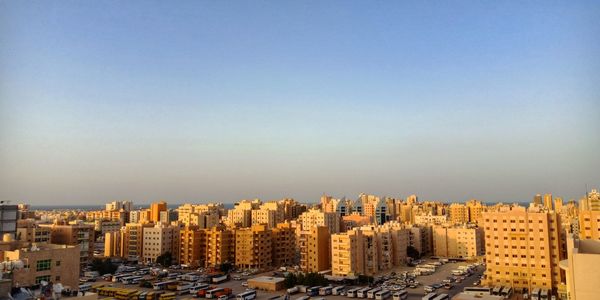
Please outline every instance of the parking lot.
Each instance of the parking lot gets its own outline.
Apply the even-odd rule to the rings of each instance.
[[[423,286],[430,286],[436,284],[443,285],[443,281],[452,276],[451,272],[461,266],[467,266],[466,262],[458,262],[454,263],[447,263],[437,267],[436,271],[430,275],[415,276],[415,280],[420,284],[415,288],[406,287],[408,294],[408,299],[413,300],[420,300],[426,293]],[[445,293],[452,296],[462,291],[465,286],[473,286],[474,281],[478,281],[484,270],[484,266],[476,266],[470,276],[465,276],[463,281],[450,283],[454,286],[449,289],[442,287],[435,291],[438,293]],[[247,288],[241,284],[249,277],[243,275],[241,280],[229,280],[225,282],[217,284],[210,284],[219,287],[232,289],[232,296],[244,292]],[[257,291],[257,300],[267,300],[279,296],[286,296],[286,290],[282,290],[275,292]],[[100,279],[94,284],[103,283],[110,284],[115,287],[135,289],[142,291],[152,291],[152,288],[144,288],[137,285],[125,285],[119,282],[107,282]],[[415,267],[402,266],[381,275],[382,277],[393,273],[398,274],[412,271]],[[323,298],[331,300],[343,300],[350,299],[345,296],[329,295],[325,296],[317,296],[313,298]],[[176,299],[198,299],[189,294],[178,295]],[[292,300],[305,296],[305,293],[297,293],[289,296]],[[251,277],[258,276],[270,276],[274,273],[272,271],[259,274],[251,275]],[[234,273],[229,277],[233,278],[241,275],[238,273]],[[352,287],[361,287],[359,286],[347,286],[346,291]],[[422,263],[434,262],[431,260],[427,260]]]

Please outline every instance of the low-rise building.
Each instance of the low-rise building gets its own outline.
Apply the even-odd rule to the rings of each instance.
[[[25,264],[23,269],[17,269],[13,270],[12,278],[14,286],[23,287],[30,287],[38,284],[42,281],[60,283],[64,286],[77,287],[79,283],[80,255],[80,245],[62,245],[43,243],[32,245],[31,244],[21,245],[10,250],[2,251],[3,261],[21,261]]]

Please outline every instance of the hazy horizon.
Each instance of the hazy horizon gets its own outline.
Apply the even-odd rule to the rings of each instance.
[[[450,202],[475,198],[488,202],[529,202],[536,193],[551,193],[566,200],[584,196],[586,183],[590,190],[600,186],[600,3],[588,2],[377,2],[338,1],[266,2],[177,2],[113,1],[91,2],[1,1],[0,6],[0,182],[0,199],[39,205],[102,204],[118,198],[138,203],[164,199],[170,202],[228,202],[256,198],[267,200],[289,197],[302,202],[317,201],[323,193],[354,198],[361,192],[400,197],[416,194],[421,198]]]

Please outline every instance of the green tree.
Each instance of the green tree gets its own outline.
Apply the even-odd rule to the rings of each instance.
[[[166,253],[162,254],[156,258],[156,262],[164,267],[166,267],[171,266],[172,260],[172,254],[169,252],[164,252]]]
[[[420,254],[418,250],[414,247],[412,246],[408,246],[407,249],[407,256],[414,259],[418,259],[420,258]]]
[[[288,273],[285,278],[284,284],[286,288],[290,288],[295,286],[297,283],[297,276],[293,273]]]
[[[112,274],[116,271],[118,267],[115,265],[111,263],[110,259],[93,258],[92,262],[91,263],[91,270],[99,272],[100,275],[108,274]]]
[[[233,266],[230,262],[226,262],[222,264],[221,263],[220,268],[221,272],[228,273],[233,267]]]

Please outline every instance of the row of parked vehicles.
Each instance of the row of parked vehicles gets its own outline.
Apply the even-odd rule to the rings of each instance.
[[[377,287],[376,288],[368,287],[361,288],[361,287],[352,288],[344,286],[314,286],[306,289],[306,296],[297,298],[296,300],[306,300],[310,297],[333,295],[345,296],[349,298],[362,298],[380,300],[405,300],[408,296],[408,292],[405,290],[401,290],[394,292],[385,288]]]

